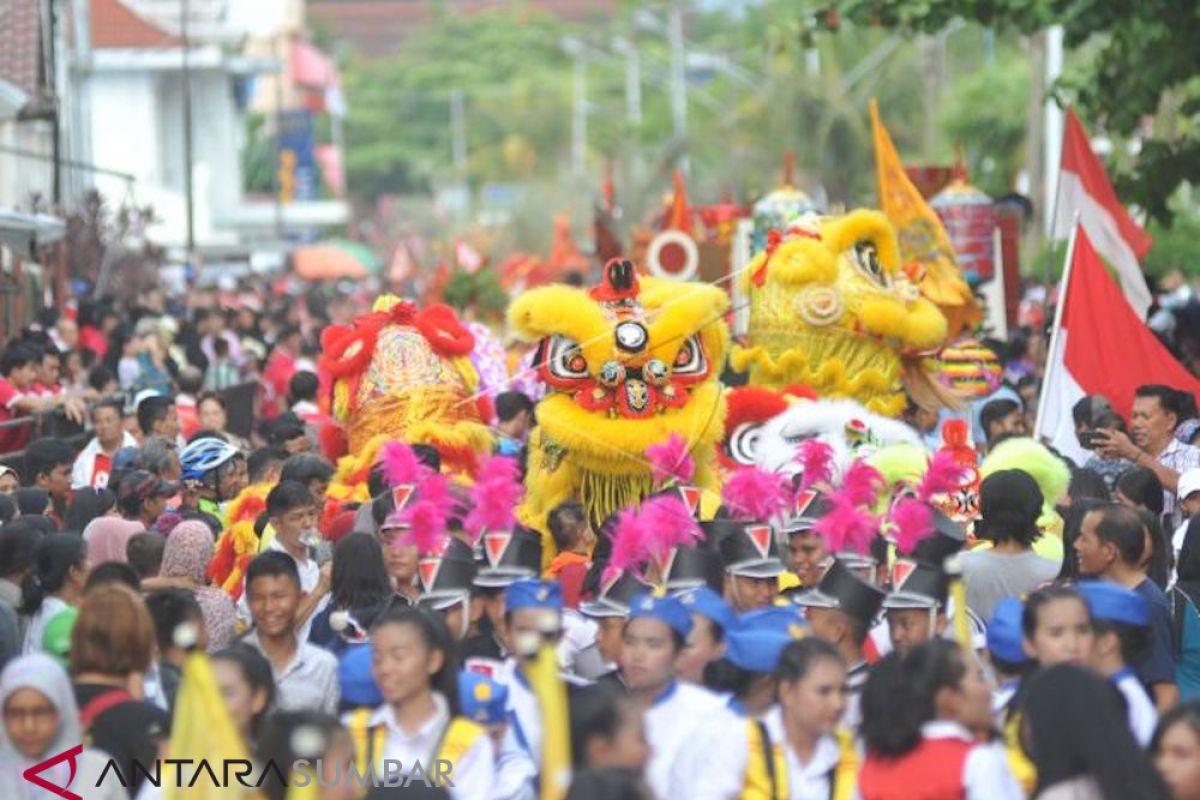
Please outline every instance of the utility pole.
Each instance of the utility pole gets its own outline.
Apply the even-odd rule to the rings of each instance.
[[[640,56],[635,44],[624,38],[618,37],[612,41],[613,49],[625,56],[625,85],[626,117],[631,127],[639,127],[642,121],[642,110],[640,64]]]
[[[1042,167],[1044,180],[1043,189],[1044,231],[1047,236],[1062,234],[1054,229],[1054,223],[1057,212],[1057,190],[1061,161],[1061,150],[1065,120],[1064,112],[1054,99],[1051,90],[1063,71],[1063,53],[1064,31],[1062,25],[1053,25],[1045,30],[1043,112],[1044,119],[1043,134],[1043,156]],[[1032,150],[1037,147],[1037,140],[1030,140]],[[1032,74],[1035,82],[1040,78],[1035,70]]]
[[[586,48],[582,42],[571,36],[565,36],[560,43],[564,51],[574,59],[573,80],[572,151],[572,170],[577,175],[582,175],[586,168],[587,134],[587,91]]]
[[[456,89],[451,92],[450,103],[453,164],[457,175],[460,180],[465,182],[467,173],[467,147],[465,123],[465,100],[461,90]]]
[[[681,0],[675,0],[671,8],[669,26],[669,37],[671,53],[670,73],[671,81],[671,109],[675,137],[685,149],[680,161],[680,168],[686,173],[689,168],[689,159],[686,153],[687,121],[686,55],[683,31],[683,10]]]
[[[189,31],[190,0],[182,0],[181,9],[182,78],[183,86],[182,98],[183,106],[184,178],[186,218],[186,251],[189,262],[194,257],[195,249],[194,214],[193,179],[192,171],[193,151],[191,80]]]

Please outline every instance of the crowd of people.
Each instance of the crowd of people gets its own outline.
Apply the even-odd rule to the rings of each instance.
[[[188,655],[206,651],[239,742],[258,764],[320,758],[323,800],[405,791],[470,800],[534,798],[549,779],[547,710],[530,678],[536,644],[554,643],[566,691],[570,798],[928,800],[1200,800],[1200,428],[1195,397],[1160,384],[1140,387],[1127,421],[1101,396],[1088,396],[1074,408],[1078,439],[1091,456],[1084,464],[1058,459],[1071,477],[1062,496],[1048,496],[1035,466],[999,469],[981,481],[974,525],[947,524],[906,554],[837,552],[822,536],[820,498],[766,521],[719,517],[700,523],[709,534],[701,562],[612,571],[614,520],[592,520],[575,500],[552,509],[547,522],[554,552],[521,525],[475,548],[459,531],[438,554],[420,551],[387,468],[372,469],[365,502],[337,501],[329,493],[337,468],[320,432],[333,423],[320,400],[319,333],[366,305],[364,297],[309,291],[301,302],[268,286],[244,285],[238,293],[199,289],[183,299],[152,290],[126,306],[90,302],[48,312],[0,354],[0,453],[21,451],[0,468],[0,797],[57,797],[24,777],[26,770],[82,742],[80,758],[43,774],[89,798],[155,798],[164,790],[140,768],[168,755]],[[1030,435],[1040,373],[1039,332],[1025,331],[1008,347],[1005,385],[975,406],[980,456]],[[495,456],[522,470],[537,404],[512,389],[495,397]],[[255,552],[238,567],[226,557],[234,503],[261,487],[251,522]],[[447,767],[439,786],[363,787],[343,776],[394,760],[408,779]],[[46,436],[39,420],[50,411],[85,425],[83,438]],[[296,776],[264,773],[261,796],[283,800]],[[411,455],[433,475],[442,467],[438,450],[412,442]],[[906,420],[932,443],[939,421],[913,408]],[[247,386],[244,409],[230,409],[228,389]],[[754,523],[772,523],[768,540],[754,541]],[[232,415],[254,423],[230,431]]]

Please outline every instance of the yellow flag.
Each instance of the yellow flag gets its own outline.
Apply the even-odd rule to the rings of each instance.
[[[876,157],[878,191],[883,212],[897,229],[902,263],[919,265],[923,274],[919,283],[921,293],[941,309],[948,321],[948,339],[952,339],[965,327],[973,327],[982,318],[982,311],[957,267],[954,251],[940,219],[928,204],[906,174],[901,160],[888,132],[880,120],[876,101],[872,99],[869,104]]]
[[[238,779],[239,772],[244,772],[236,762],[249,764],[250,756],[240,734],[233,722],[219,689],[209,658],[201,650],[188,654],[176,699],[170,740],[167,746],[167,758],[189,760],[177,780],[175,770],[162,766],[163,800],[260,800],[263,796],[253,787],[260,774],[256,771]]]
[[[566,689],[560,676],[556,650],[552,643],[543,643],[536,656],[525,665],[531,688],[538,701],[542,723],[542,745],[541,800],[562,800],[565,796],[571,780],[571,749]]]

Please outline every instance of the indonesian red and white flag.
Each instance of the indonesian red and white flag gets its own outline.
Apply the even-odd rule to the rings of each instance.
[[[1087,133],[1073,110],[1067,109],[1055,215],[1051,233],[1051,239],[1065,239],[1070,236],[1076,213],[1098,252],[1113,266],[1129,304],[1143,320],[1153,299],[1139,263],[1152,246],[1152,240],[1131,217],[1119,201],[1102,163],[1093,151]]]
[[[1082,226],[1076,237],[1067,279],[1060,325],[1048,361],[1036,436],[1047,439],[1057,450],[1083,464],[1089,454],[1078,445],[1071,408],[1086,395],[1099,394],[1108,399],[1116,411],[1128,421],[1136,388],[1144,384],[1163,384],[1200,395],[1200,380],[1174,359],[1135,312],[1108,271]]]

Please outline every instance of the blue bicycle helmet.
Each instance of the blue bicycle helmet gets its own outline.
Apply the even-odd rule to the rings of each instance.
[[[182,473],[181,478],[186,482],[203,482],[213,471],[241,454],[240,450],[233,445],[220,439],[207,437],[190,442],[180,454]]]

